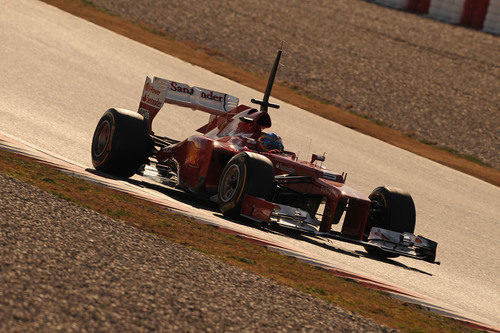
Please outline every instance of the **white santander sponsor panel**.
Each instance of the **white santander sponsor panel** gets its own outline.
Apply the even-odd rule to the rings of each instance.
[[[138,111],[144,118],[147,122],[150,128],[153,119],[165,103],[170,103],[190,107],[197,110],[203,110],[212,114],[219,115],[229,112],[239,105],[239,99],[233,96],[223,93],[203,88],[196,87],[192,87],[186,84],[161,78],[155,77],[151,81],[151,78],[147,77],[145,83]]]

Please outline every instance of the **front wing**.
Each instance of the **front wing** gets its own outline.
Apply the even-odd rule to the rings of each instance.
[[[375,227],[371,229],[368,239],[365,241],[335,231],[323,232],[319,231],[319,222],[312,217],[306,212],[298,208],[269,202],[265,200],[248,195],[246,195],[242,206],[241,215],[256,221],[273,224],[283,228],[294,230],[298,232],[310,235],[333,239],[353,244],[380,249],[386,252],[421,260],[431,263],[441,264],[435,261],[437,246],[437,242],[421,236],[417,236],[411,233],[406,232],[402,233]]]
[[[375,227],[373,227],[369,235],[367,243],[371,246],[379,248],[387,252],[389,252],[404,256],[420,259],[432,263],[439,263],[435,261],[436,255],[437,243],[429,239],[406,232],[402,233],[397,232]]]

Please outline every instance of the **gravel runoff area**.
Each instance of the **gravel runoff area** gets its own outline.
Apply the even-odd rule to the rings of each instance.
[[[269,280],[223,263],[197,252],[72,204],[15,179],[0,175],[0,331],[122,331],[251,331],[302,331],[389,332],[394,331],[343,309]]]
[[[303,87],[311,94],[345,109],[377,119],[418,139],[446,146],[462,153],[476,156],[496,168],[500,168],[500,38],[489,34],[436,21],[360,0],[322,0],[314,1],[292,0],[237,0],[231,1],[209,0],[205,1],[195,0],[172,1],[160,0],[93,0],[94,4],[104,7],[118,15],[150,24],[170,33],[175,39],[192,41],[212,49],[257,72],[264,73],[269,71],[280,41],[286,41],[279,79]]]

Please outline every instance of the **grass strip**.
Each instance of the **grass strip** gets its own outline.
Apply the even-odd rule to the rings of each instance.
[[[63,199],[83,207],[88,208],[115,219],[120,219],[129,225],[199,251],[216,259],[271,279],[280,283],[313,295],[374,320],[379,323],[408,332],[468,332],[474,330],[458,321],[433,314],[415,305],[397,300],[382,292],[370,289],[350,280],[337,277],[325,270],[299,261],[295,259],[275,252],[245,239],[181,215],[167,211],[154,204],[108,188],[66,174],[54,168],[28,158],[0,149],[0,173],[16,178],[38,187]]]

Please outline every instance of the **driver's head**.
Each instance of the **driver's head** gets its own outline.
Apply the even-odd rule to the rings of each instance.
[[[284,151],[284,147],[282,141],[282,140],[279,136],[274,133],[264,133],[259,137],[258,141],[258,145],[261,150],[269,152],[275,151],[278,152],[282,152]]]

